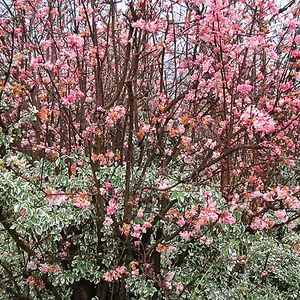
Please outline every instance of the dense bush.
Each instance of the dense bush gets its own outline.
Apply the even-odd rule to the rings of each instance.
[[[269,0],[199,1],[152,1],[20,0],[9,2],[0,0],[0,277],[0,299],[249,299],[300,299],[299,149],[300,67],[299,1],[281,2]]]

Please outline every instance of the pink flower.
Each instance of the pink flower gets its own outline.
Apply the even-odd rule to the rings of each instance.
[[[266,270],[262,270],[261,272],[261,276],[264,277],[268,275],[268,272]]]
[[[144,210],[141,208],[140,208],[137,213],[137,217],[142,217],[144,213]]]
[[[186,224],[186,222],[183,216],[180,216],[178,219],[177,223],[181,226],[182,226]]]
[[[133,226],[134,232],[133,231],[132,236],[136,238],[140,238],[142,230],[142,226],[141,228],[140,224],[136,224]]]
[[[209,191],[205,191],[204,194],[204,195],[207,199],[211,199],[212,195],[213,194]]]
[[[80,193],[80,194],[74,197],[73,202],[74,206],[79,207],[77,208],[88,209],[90,206],[90,201],[88,201],[88,195],[85,193]]]
[[[113,151],[109,150],[111,151],[107,151],[107,153],[105,155],[107,158],[112,159],[116,156],[114,155]]]
[[[293,222],[289,222],[288,224],[288,228],[291,230],[295,228],[296,226],[297,225]]]
[[[260,114],[254,119],[253,124],[254,127],[257,132],[270,133],[274,132],[275,130],[275,126],[276,124],[274,120],[269,116],[261,114]]]
[[[276,122],[266,113],[262,111],[261,111],[254,106],[250,106],[246,108],[244,112],[241,116],[241,122],[246,125],[253,125],[254,129],[258,132],[263,132],[261,133],[266,134],[271,133],[275,131]]]
[[[288,219],[288,215],[287,217],[286,212],[285,210],[277,210],[274,214],[277,218],[281,220],[281,222],[285,223]]]
[[[71,246],[71,242],[67,241],[64,243],[66,247],[70,247]]]
[[[62,257],[67,257],[68,255],[69,254],[65,251],[61,251],[63,252],[59,253],[59,256]]]
[[[26,212],[26,209],[22,208],[24,209],[21,209],[19,213],[21,215],[19,216],[23,216]]]
[[[163,190],[168,189],[169,185],[169,184],[168,180],[160,178],[156,180],[156,182],[158,185],[158,189]]]
[[[248,84],[242,84],[237,86],[237,91],[238,91],[246,95],[247,94],[251,91],[254,87]]]
[[[271,228],[275,223],[275,222],[269,220],[269,218],[265,215],[261,216],[263,217],[255,217],[253,222],[251,223],[250,227],[254,230],[263,230]]]
[[[185,241],[189,241],[191,236],[192,236],[192,233],[188,231],[182,231],[184,232],[180,232],[180,234],[181,238],[185,240]]]
[[[60,272],[61,270],[60,266],[56,265],[50,265],[49,267],[49,271],[56,273]]]
[[[71,91],[70,94],[69,93],[66,97],[62,97],[62,101],[64,104],[68,104],[75,103],[76,99],[76,93],[73,91]]]
[[[112,272],[109,272],[105,273],[102,277],[104,280],[108,282],[112,282],[113,280]]]
[[[181,282],[180,282],[176,284],[176,290],[179,291],[183,291],[184,287],[183,283]]]
[[[230,214],[229,213],[227,210],[223,210],[222,213],[222,214],[219,220],[221,222],[223,222],[231,225],[231,224],[235,223],[236,220],[235,217],[234,217]]]
[[[67,42],[69,46],[73,46],[77,48],[82,47],[84,43],[84,41],[82,37],[78,35],[73,34],[75,35],[71,35],[67,38]]]
[[[49,271],[49,267],[48,264],[44,263],[45,264],[41,264],[39,268],[40,272],[43,273],[47,273]]]
[[[213,240],[213,238],[205,237],[207,236],[202,236],[200,239],[201,243],[202,242],[208,247],[212,244]]]
[[[108,215],[112,215],[115,214],[116,210],[117,212],[118,206],[117,201],[113,198],[109,200],[109,206],[107,208],[107,213]]]
[[[165,280],[170,281],[174,278],[175,274],[174,272],[168,272],[166,275]]]
[[[146,24],[145,20],[141,19],[137,20],[137,21],[132,23],[132,27],[136,28],[145,29],[145,24]]]
[[[102,223],[106,226],[110,226],[113,222],[114,221],[110,218],[106,218],[104,222]]]
[[[152,226],[152,224],[150,222],[146,221],[143,223],[143,228],[148,229],[146,228],[151,228]]]
[[[134,241],[134,246],[136,247],[140,245],[141,241]]]
[[[37,268],[37,263],[34,261],[30,261],[29,263],[28,261],[27,268],[27,269],[32,270],[36,270]]]
[[[102,188],[98,189],[100,190],[100,194],[103,195],[107,194],[108,191],[106,189]]]
[[[109,112],[107,113],[106,122],[106,123],[108,127],[112,127],[116,121],[125,116],[126,112],[126,111],[125,107],[121,106],[116,106],[112,108],[111,108]]]

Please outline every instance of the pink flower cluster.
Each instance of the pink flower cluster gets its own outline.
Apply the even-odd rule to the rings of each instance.
[[[206,245],[208,247],[212,244],[213,240],[213,238],[205,237],[207,236],[202,236],[200,239],[200,241]]]
[[[73,46],[77,48],[81,48],[83,46],[84,42],[83,38],[81,36],[73,34],[74,35],[70,35],[67,39],[67,42],[69,46]]]
[[[247,95],[254,87],[252,85],[248,84],[242,84],[237,86],[237,91],[242,93],[243,94]]]
[[[46,263],[42,264],[41,264],[39,268],[40,272],[43,273],[53,272],[56,273],[61,271],[61,270],[60,266],[56,265],[49,265]]]
[[[118,208],[118,204],[115,198],[113,198],[109,200],[109,205],[107,207],[107,214],[110,215],[114,215]]]
[[[230,214],[229,213],[227,210],[223,210],[219,219],[219,223],[220,222],[226,223],[231,225],[231,224],[235,223],[236,220],[235,217],[234,217]]]
[[[140,19],[137,21],[132,23],[132,27],[139,28],[143,30],[147,31],[151,33],[156,33],[159,29],[160,26],[159,25],[156,20],[154,21],[148,21],[141,19]]]
[[[253,122],[253,126],[257,132],[268,133],[266,134],[271,133],[275,131],[275,126],[276,124],[274,120],[269,116],[268,116],[261,113],[257,115]]]
[[[66,97],[62,97],[61,99],[64,104],[70,104],[75,103],[76,99],[79,98],[83,98],[84,96],[84,94],[80,91],[71,91]]]
[[[115,122],[121,118],[125,116],[126,112],[126,111],[125,107],[121,106],[116,106],[112,108],[111,108],[109,112],[107,113],[106,122],[108,126],[109,127],[113,126],[114,122]]]
[[[80,208],[84,209],[88,209],[90,206],[90,201],[88,199],[88,195],[86,193],[82,192],[83,193],[80,193],[73,198],[73,202],[74,206]]]
[[[186,231],[180,232],[180,234],[181,238],[186,241],[189,241],[190,239],[194,234],[192,231],[184,230]]]
[[[60,190],[55,191],[51,192],[51,195],[47,196],[48,197],[48,201],[49,205],[58,205],[65,204],[68,199],[68,197],[66,193]]]
[[[139,239],[141,238],[141,234],[144,233],[146,233],[147,229],[152,227],[152,224],[150,222],[146,221],[141,225],[142,224],[135,224],[132,226],[133,230],[133,233],[131,235],[136,238]],[[139,242],[137,241],[134,242],[136,243],[134,244],[139,245]]]
[[[155,180],[157,181],[156,182],[158,185],[158,189],[160,190],[164,190],[168,189],[169,185],[169,183],[167,179],[159,178]]]
[[[123,274],[127,275],[128,273],[128,271],[126,267],[124,266],[120,266],[111,271],[107,272],[103,275],[103,279],[108,282],[117,281]]]
[[[37,262],[35,261],[30,261],[29,263],[28,261],[27,268],[29,270],[36,270],[37,268]]]
[[[263,230],[271,228],[275,223],[275,222],[269,220],[268,216],[266,215],[261,216],[263,217],[255,217],[253,222],[251,223],[250,227],[254,230]]]
[[[277,210],[274,214],[277,218],[281,220],[281,222],[285,223],[288,219],[288,217],[285,210]]]
[[[215,222],[219,219],[218,212],[216,207],[216,203],[212,201],[208,201],[206,206],[201,209],[198,219],[198,223],[202,225],[203,225],[210,222]]]
[[[276,122],[267,114],[259,110],[255,107],[253,106],[249,106],[241,116],[241,120],[242,124],[249,125],[253,125],[254,129],[258,132],[262,132],[263,134],[267,134],[271,133],[275,131]]]

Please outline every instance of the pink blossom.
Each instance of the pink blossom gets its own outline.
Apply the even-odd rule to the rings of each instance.
[[[156,180],[157,185],[158,183],[158,187],[160,190],[164,190],[168,188],[169,187],[169,183],[168,180],[160,178]]]
[[[112,282],[113,281],[113,277],[112,272],[108,272],[106,273],[102,276],[103,279],[108,282]]]
[[[253,124],[254,127],[257,132],[270,133],[274,132],[276,123],[275,122],[270,116],[262,115],[264,114],[260,114],[254,119]]]
[[[126,112],[126,111],[125,107],[121,106],[116,106],[112,108],[111,108],[109,112],[107,113],[106,122],[108,127],[109,127],[113,126],[114,122],[115,122],[125,116]]]
[[[288,228],[291,230],[295,228],[296,226],[297,225],[293,222],[289,222],[288,224]]]
[[[212,195],[213,194],[209,191],[205,191],[204,194],[204,195],[207,199],[211,199]]]
[[[71,246],[71,242],[67,241],[64,243],[66,247],[70,247]]]
[[[216,145],[216,142],[211,139],[207,139],[207,141],[204,145],[205,148],[210,149],[214,149]]]
[[[152,226],[153,225],[149,222],[146,221],[143,223],[143,227],[147,229],[147,228],[151,228]]]
[[[217,210],[215,206],[215,202],[211,201],[209,201],[207,205],[207,206],[202,208],[199,214],[198,220],[197,221],[202,225],[211,222],[216,222],[218,219],[219,218]]]
[[[186,224],[186,222],[183,216],[180,216],[178,219],[177,223],[181,226],[182,226]]]
[[[180,232],[180,234],[181,238],[185,240],[185,241],[189,241],[191,236],[192,236],[192,232],[190,232],[186,230],[187,231]]]
[[[285,223],[288,219],[288,215],[287,217],[286,212],[285,210],[277,210],[274,214],[277,218],[281,220],[281,222]]]
[[[89,200],[88,199],[88,195],[85,193],[80,193],[80,194],[74,197],[73,202],[74,206],[79,207],[77,208],[87,209],[89,208],[91,204]]]
[[[235,217],[234,217],[230,214],[229,213],[227,210],[223,210],[220,218],[219,219],[220,222],[223,222],[231,225],[231,224],[235,223],[236,220]]]
[[[84,43],[84,41],[82,37],[78,35],[72,34],[74,35],[71,35],[67,38],[67,42],[69,46],[73,46],[77,48],[82,47]]]
[[[109,200],[109,206],[107,208],[107,213],[108,215],[112,215],[115,214],[116,210],[117,212],[118,206],[117,201],[113,198]]]
[[[132,236],[136,238],[140,238],[141,237],[142,227],[141,228],[140,224],[136,224],[133,226],[134,232],[133,231]]]
[[[202,242],[208,247],[212,244],[213,240],[213,238],[205,237],[207,236],[204,236],[200,237],[200,239],[201,243]]]
[[[140,208],[137,213],[137,217],[142,217],[144,213],[144,210],[141,208]]]
[[[168,272],[165,277],[165,280],[170,281],[174,278],[175,274],[174,272]]]
[[[59,256],[62,257],[67,257],[68,255],[69,254],[65,251],[61,251],[63,252],[59,253]]]
[[[250,227],[254,230],[263,230],[271,228],[275,223],[275,222],[269,220],[269,218],[265,215],[261,216],[263,217],[255,217],[253,222],[251,223]]]
[[[242,84],[237,86],[237,91],[238,91],[246,95],[247,94],[251,91],[254,87],[248,84]]]
[[[104,188],[100,188],[99,190],[101,195],[104,195],[108,193],[108,191]]]
[[[24,209],[21,209],[19,213],[21,217],[22,216],[26,214],[26,209],[22,208]]]
[[[268,272],[266,270],[262,270],[261,272],[261,276],[264,277],[268,275]]]
[[[105,184],[106,189],[110,189],[112,185],[108,180]]]
[[[110,226],[113,222],[113,220],[111,218],[107,217],[103,223],[105,226]]]
[[[34,261],[30,261],[29,263],[28,261],[27,268],[27,269],[32,270],[36,270],[37,268],[37,263]]]
[[[262,132],[263,134],[267,134],[271,133],[275,131],[276,122],[269,115],[264,112],[259,110],[254,106],[250,106],[246,108],[244,112],[241,116],[241,120],[242,124],[246,125],[250,125],[253,124],[254,129],[258,132]]]
[[[40,272],[45,273],[47,273],[49,271],[49,267],[48,264],[44,263],[45,264],[41,264],[39,268]]]
[[[176,284],[176,290],[179,291],[183,291],[184,287],[183,283],[180,281],[180,282]]]
[[[70,94],[69,93],[66,97],[62,97],[62,101],[64,104],[68,104],[75,103],[76,99],[76,93],[73,91],[71,91]]]
[[[52,192],[52,195],[50,195],[48,201],[49,205],[58,205],[65,204],[68,199],[68,197],[64,192],[60,190],[57,190]]]

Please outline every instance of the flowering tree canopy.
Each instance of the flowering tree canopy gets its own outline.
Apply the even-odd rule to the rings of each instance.
[[[300,0],[281,1],[267,0],[142,0],[138,1],[70,0],[0,0],[0,279],[0,299],[225,299],[271,299],[299,299],[300,281],[299,269],[300,259],[299,151],[300,147]]]

